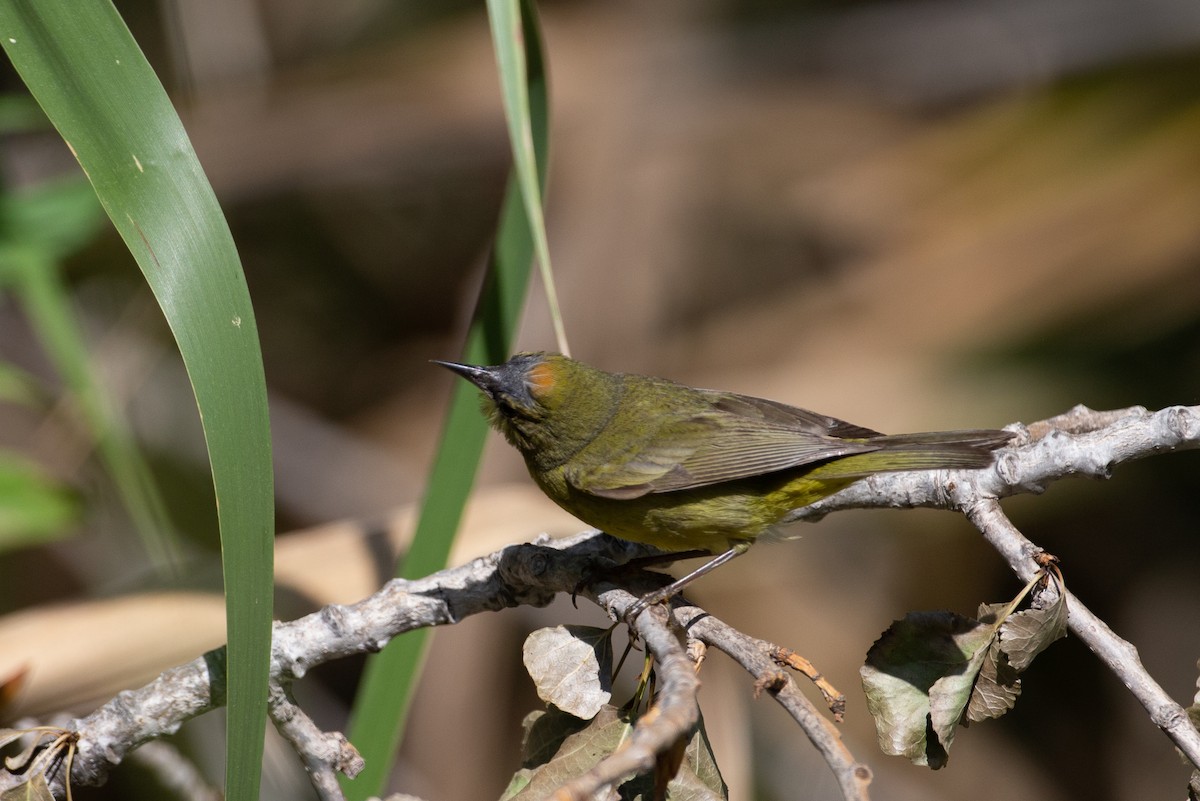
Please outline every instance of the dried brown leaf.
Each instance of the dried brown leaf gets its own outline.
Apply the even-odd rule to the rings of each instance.
[[[535,684],[539,697],[545,702],[582,719],[591,719],[611,698],[612,651],[610,630],[583,626],[556,626],[535,631],[526,639],[523,650],[524,664]]]

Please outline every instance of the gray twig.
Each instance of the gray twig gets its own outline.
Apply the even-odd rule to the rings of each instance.
[[[1200,767],[1200,735],[1182,706],[1173,700],[1145,669],[1135,646],[1118,635],[1069,591],[1064,591],[1070,631],[1082,640],[1123,683],[1148,712],[1152,722],[1164,732],[1194,766]],[[967,516],[993,546],[1005,556],[1014,572],[1023,579],[1030,580],[1040,569],[1034,558],[1041,550],[1026,538],[1005,515],[995,499],[979,498],[967,510]]]
[[[971,497],[1000,498],[1022,493],[1041,494],[1049,482],[1075,476],[1109,479],[1116,464],[1170,451],[1200,449],[1200,407],[1173,406],[1153,413],[1140,406],[1114,411],[1095,411],[1080,405],[1064,414],[1025,426],[1008,426],[1018,434],[1015,443],[1001,450],[994,467],[982,470],[950,470],[883,473],[868,477],[827,498],[792,512],[787,520],[814,520],[843,509],[931,507],[964,511]]]
[[[146,743],[130,756],[142,766],[151,772],[162,786],[181,798],[185,798],[191,801],[221,801],[223,794],[219,789],[210,785],[192,760],[183,754],[171,743],[161,740]]]
[[[358,771],[357,755],[341,735],[321,732],[290,698],[290,684],[317,664],[379,649],[395,636],[418,628],[456,623],[469,615],[521,605],[546,605],[556,593],[570,591],[603,560],[622,563],[649,550],[593,531],[569,539],[511,546],[462,566],[413,581],[393,580],[373,596],[353,605],[335,605],[274,628],[269,706],[273,721],[299,754],[324,799],[341,799],[334,774]],[[793,520],[812,520],[839,509],[928,506],[964,512],[1023,579],[1033,575],[1040,550],[1020,534],[1000,509],[997,498],[1024,492],[1040,493],[1048,482],[1074,474],[1108,478],[1115,464],[1169,450],[1200,448],[1200,407],[1174,407],[1151,413],[1140,407],[1104,413],[1078,407],[1065,414],[1026,427],[1016,426],[1017,442],[1001,451],[994,468],[974,471],[930,471],[876,475],[793,514]],[[90,715],[67,724],[80,735],[71,777],[77,784],[97,784],[136,747],[175,731],[184,722],[225,702],[225,651],[218,649],[164,673],[140,689],[123,692]],[[662,608],[652,608],[638,618],[635,629],[654,657],[663,690],[656,706],[637,725],[629,746],[565,788],[563,798],[584,798],[632,771],[644,770],[695,726],[697,681],[692,664]],[[1119,638],[1075,597],[1067,594],[1071,629],[1118,675],[1193,764],[1200,768],[1200,735],[1180,706],[1171,700],[1144,670],[1133,646]],[[764,684],[804,729],[832,767],[847,799],[865,799],[871,773],[845,750],[833,726],[798,693],[789,679]],[[726,651],[762,682],[772,668],[748,637],[688,606],[675,610],[675,618],[690,628],[692,638]],[[622,588],[603,584],[587,592],[618,620],[634,597]],[[17,785],[20,778],[0,772],[0,792]],[[63,776],[58,775],[53,786],[61,791]]]
[[[645,610],[633,623],[634,629],[653,659],[659,688],[656,703],[636,721],[630,737],[623,746],[587,772],[559,788],[551,797],[555,801],[586,801],[629,775],[646,773],[655,767],[658,757],[692,734],[699,720],[698,692],[700,684],[695,672],[695,666],[685,651],[680,630],[660,604]],[[611,589],[600,594],[596,600],[617,620],[638,598],[622,589]]]
[[[522,605],[545,606],[558,592],[570,591],[598,561],[622,562],[647,552],[644,548],[591,531],[571,538],[510,546],[457,568],[449,569],[415,581],[391,580],[377,593],[353,605],[332,605],[295,621],[274,624],[268,708],[276,727],[293,743],[310,774],[325,777],[336,771],[357,771],[356,753],[338,734],[321,733],[291,702],[288,687],[313,667],[332,660],[381,649],[391,638],[415,629],[450,624],[477,613]],[[225,704],[225,648],[217,648],[188,663],[170,669],[143,687],[123,692],[87,716],[67,722],[66,727],[78,733],[79,741],[71,772],[74,784],[96,785],[135,748],[176,731],[183,722]],[[22,777],[0,771],[0,791],[22,784]],[[327,798],[341,798],[335,784],[322,779]],[[64,776],[56,775],[51,787],[61,791]]]
[[[302,761],[314,788],[322,801],[338,801],[344,797],[338,781],[338,773],[353,779],[366,766],[363,759],[342,732],[324,732],[315,723],[296,703],[288,684],[283,682],[272,682],[269,692],[269,715],[280,735],[290,742]]]
[[[1043,550],[1023,536],[1002,511],[997,499],[1019,493],[1041,493],[1050,481],[1077,476],[1108,479],[1119,463],[1166,452],[1200,448],[1200,407],[1173,406],[1152,413],[1143,407],[1098,412],[1081,405],[1051,419],[1013,428],[1018,432],[1017,442],[1001,451],[992,469],[973,471],[938,471],[878,474],[797,512],[792,519],[813,519],[844,508],[929,507],[955,509],[964,513],[1023,580],[1029,580],[1039,568],[1034,559]],[[1200,769],[1200,734],[1182,709],[1145,670],[1134,646],[1117,635],[1074,595],[1066,593],[1070,628],[1106,665],[1145,707],[1151,718],[1194,765]]]
[[[856,760],[843,742],[838,728],[804,696],[790,674],[782,671],[771,656],[776,649],[770,643],[748,636],[695,606],[682,606],[675,612],[690,636],[726,653],[756,678],[756,688],[766,689],[798,724],[833,771],[846,801],[869,801],[868,789],[872,776],[870,768]]]

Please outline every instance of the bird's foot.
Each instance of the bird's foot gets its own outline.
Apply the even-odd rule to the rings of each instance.
[[[625,623],[632,629],[636,620],[646,609],[655,604],[666,601],[679,592],[681,588],[676,588],[674,582],[657,590],[644,595],[628,607],[622,616]]]
[[[577,595],[586,588],[603,580],[617,583],[622,576],[630,575],[650,568],[668,565],[680,560],[709,556],[709,552],[700,550],[672,552],[634,558],[626,562],[619,564],[603,558],[596,559],[573,588],[571,594],[572,603],[577,607]],[[657,601],[651,600],[638,610],[639,614],[645,607]]]

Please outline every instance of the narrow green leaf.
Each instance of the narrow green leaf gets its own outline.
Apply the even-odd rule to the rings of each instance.
[[[18,191],[6,191],[0,195],[0,241],[9,246],[35,249],[51,261],[57,261],[77,251],[94,238],[104,224],[104,215],[94,191],[79,175],[68,180],[58,180]]]
[[[0,133],[4,133],[49,128],[49,123],[41,109],[28,97],[22,94],[5,94],[0,96]]]
[[[13,454],[0,451],[0,552],[61,538],[68,533],[68,527],[78,519],[79,506],[74,496],[64,488],[54,483],[36,466]]]
[[[50,259],[48,246],[33,243],[23,248],[6,249],[0,246],[0,271],[6,275],[38,337],[78,408],[148,554],[153,564],[165,575],[178,570],[178,538],[148,465],[141,455],[131,435],[109,403],[90,366],[84,334],[71,312],[68,292],[62,281],[57,264]]]
[[[476,471],[488,428],[479,411],[477,392],[464,382],[456,382],[412,545],[397,574],[406,578],[422,577],[445,566]],[[341,783],[348,798],[357,801],[381,794],[398,748],[422,662],[428,647],[429,631],[423,630],[405,635],[369,661],[353,709],[350,738],[366,761],[365,769],[353,780]],[[497,363],[507,358],[528,287],[533,246],[527,212],[517,177],[510,175],[483,291],[467,336],[462,359],[475,363]],[[544,184],[548,142],[548,103],[540,36],[533,2],[522,2],[530,120],[539,181]]]
[[[513,0],[488,0],[487,4],[513,156],[513,166],[533,239],[534,249],[559,350],[569,356],[569,351],[552,270],[543,211],[544,175],[538,174],[546,165],[539,161],[535,149],[533,119],[535,112],[533,108],[539,101],[530,90],[527,75],[542,69],[542,53],[529,53],[527,38],[540,40],[531,1]]]
[[[95,442],[152,563],[165,575],[176,569],[178,549],[176,533],[149,468],[125,426],[107,400],[91,369],[84,333],[72,313],[69,294],[61,278],[60,261],[92,239],[104,223],[104,213],[91,186],[81,176],[0,194],[0,283],[12,289]]]
[[[16,404],[35,408],[45,405],[48,401],[45,395],[39,389],[37,380],[28,372],[12,364],[0,362],[0,402]]]
[[[265,382],[253,310],[230,231],[178,118],[158,80],[112,4],[103,0],[11,0],[0,4],[0,42],[30,90],[77,157],[108,214],[144,274],[174,334],[195,392],[210,456],[222,538],[229,645],[226,797],[234,801],[258,798],[263,743],[272,600],[273,490]]]

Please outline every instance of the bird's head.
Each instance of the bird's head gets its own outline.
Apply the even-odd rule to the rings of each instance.
[[[542,352],[518,353],[501,365],[481,366],[445,361],[434,361],[472,382],[483,393],[483,406],[490,423],[527,457],[538,456],[544,461],[552,461],[563,452],[573,452],[584,445],[597,431],[596,422],[610,414],[615,376],[585,365],[562,355]]]

